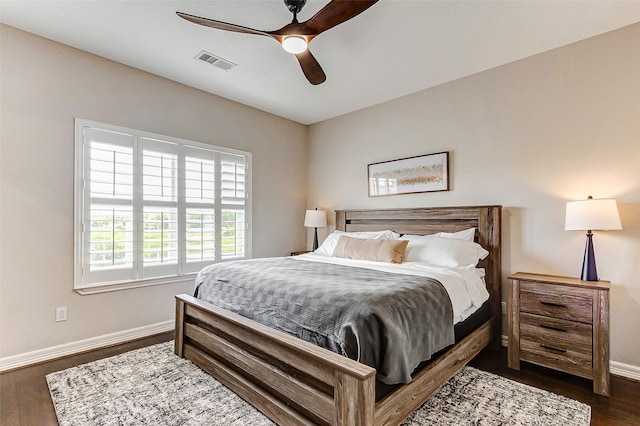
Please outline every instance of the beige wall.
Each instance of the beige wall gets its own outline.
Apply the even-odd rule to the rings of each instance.
[[[504,205],[503,269],[505,274],[520,271],[579,276],[585,239],[584,232],[564,232],[564,202],[592,195],[597,198],[614,197],[618,202],[624,231],[595,233],[594,241],[600,278],[611,281],[611,358],[615,361],[640,367],[640,23],[592,39],[532,57],[376,106],[310,126],[310,156],[308,186],[308,205],[327,209],[495,204]],[[452,191],[373,198],[367,198],[366,167],[369,163],[450,150]]]
[[[73,291],[73,221],[74,117],[83,118],[253,152],[253,254],[257,257],[286,254],[304,247],[306,235],[302,223],[306,203],[307,127],[182,85],[6,26],[1,26],[1,99],[0,316],[0,358],[173,319],[173,295],[191,290],[191,285],[165,285],[81,297]],[[54,322],[56,306],[68,306],[68,322]]]

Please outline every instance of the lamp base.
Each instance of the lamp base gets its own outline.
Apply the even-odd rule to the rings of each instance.
[[[597,273],[595,258],[592,239],[593,234],[592,234],[591,230],[588,230],[586,235],[587,237],[584,255],[583,265],[582,269],[581,280],[586,281],[598,281],[599,279]]]
[[[314,228],[314,235],[313,246],[312,251],[313,251],[317,250],[319,245],[318,244],[318,239],[317,228]]]

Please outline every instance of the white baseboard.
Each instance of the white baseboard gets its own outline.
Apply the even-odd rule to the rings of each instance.
[[[631,365],[615,361],[610,361],[610,372],[612,375],[621,376],[633,380],[640,381],[640,366]]]
[[[637,381],[640,381],[640,366],[622,363],[617,361],[610,361],[610,365],[609,369],[611,375],[615,375]],[[502,346],[507,347],[508,345],[508,335],[501,335],[501,342]]]
[[[169,320],[163,322],[140,327],[68,343],[12,356],[0,358],[0,372],[43,362],[66,356],[72,355],[130,341],[173,330],[175,325],[175,320]]]

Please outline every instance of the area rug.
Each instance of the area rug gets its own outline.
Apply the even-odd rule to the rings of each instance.
[[[225,425],[274,425],[269,419],[188,360],[179,358],[173,352],[173,342],[166,342],[50,374],[46,377],[60,426],[75,425]],[[407,426],[442,425],[540,425],[584,426],[590,423],[590,406],[564,397],[469,367],[465,367],[442,387],[421,407],[402,424]]]

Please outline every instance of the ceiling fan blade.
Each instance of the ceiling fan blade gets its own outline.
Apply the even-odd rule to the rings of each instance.
[[[375,4],[379,0],[333,0],[311,18],[301,24],[306,33],[319,34],[352,18],[363,12]]]
[[[318,62],[308,49],[303,52],[295,55],[300,63],[303,73],[311,84],[316,85],[323,83],[326,79],[326,75]]]
[[[188,14],[181,12],[176,12],[177,15],[182,18],[193,23],[216,29],[235,32],[242,33],[267,36],[273,38],[273,35],[267,32],[220,21],[213,20]]]

